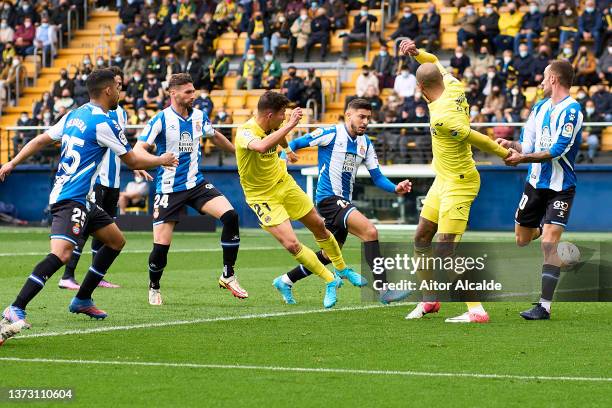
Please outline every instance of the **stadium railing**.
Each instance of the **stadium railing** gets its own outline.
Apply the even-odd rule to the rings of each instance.
[[[374,123],[369,125],[367,133],[374,144],[381,164],[428,164],[431,160],[431,140],[428,123],[398,123],[394,124]],[[583,136],[578,162],[580,165],[583,161],[595,164],[612,164],[612,122],[584,122],[583,127],[583,135],[587,132],[598,135],[598,145],[589,152],[587,138]],[[8,132],[7,136],[0,134],[0,157],[14,157],[13,146],[20,145],[49,128],[44,126],[13,126],[0,129],[0,132]],[[471,127],[478,129],[493,138],[503,135],[510,140],[518,140],[523,123],[519,122],[509,123],[483,122],[481,123],[472,123]],[[480,164],[502,164],[501,160],[494,156],[473,149],[475,160]],[[297,138],[319,127],[330,126],[335,124],[314,123],[298,125],[292,137]],[[44,151],[30,163],[40,162],[49,163],[57,159],[58,153],[57,147]],[[205,149],[208,157],[217,158],[219,163],[223,163],[223,159],[230,156],[215,148],[204,139]],[[305,149],[303,155],[305,159],[297,165],[309,165],[316,164],[316,148],[311,148],[309,155],[309,150]],[[213,126],[228,136],[232,134],[232,141],[236,130],[241,124],[219,124]],[[145,125],[127,125],[126,130],[133,142]],[[16,140],[15,136],[21,132],[27,132],[24,140]],[[589,154],[595,152],[595,163],[590,162]]]

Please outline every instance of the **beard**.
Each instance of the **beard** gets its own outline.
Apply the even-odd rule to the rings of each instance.
[[[356,136],[360,136],[364,135],[367,129],[367,127],[364,128],[363,131],[361,131],[359,126],[355,126],[351,125],[351,126],[353,132]]]

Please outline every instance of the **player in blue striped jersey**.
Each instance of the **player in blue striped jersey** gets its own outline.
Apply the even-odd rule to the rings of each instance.
[[[373,269],[375,259],[381,256],[377,230],[371,221],[364,216],[351,201],[357,170],[362,163],[366,166],[375,185],[387,192],[402,195],[411,191],[411,184],[409,180],[405,180],[396,185],[382,174],[372,142],[365,133],[371,117],[371,105],[366,99],[354,99],[349,104],[345,113],[346,123],[326,128],[320,128],[309,134],[289,142],[290,150],[297,150],[310,146],[318,146],[318,161],[319,173],[315,201],[320,215],[324,218],[327,229],[333,233],[340,246],[344,244],[349,232],[364,241],[365,256],[368,265]],[[286,303],[291,304],[296,303],[291,292],[293,283],[312,274],[302,264],[291,271],[275,279],[273,284],[283,296]],[[401,300],[407,296],[408,292],[387,290],[386,272],[374,276],[373,288],[380,292],[380,300],[384,303]],[[363,286],[368,283],[361,275],[353,272],[341,277],[348,279],[354,286]],[[330,264],[329,260],[321,250],[316,255],[323,264]]]
[[[48,279],[70,259],[73,249],[85,234],[92,234],[103,243],[69,308],[71,313],[82,313],[97,319],[104,319],[108,314],[96,307],[91,298],[92,293],[125,244],[125,239],[111,217],[98,206],[87,199],[97,176],[104,155],[109,148],[132,168],[141,169],[159,165],[176,166],[178,161],[172,153],[157,157],[147,153],[132,151],[118,123],[109,116],[108,111],[116,109],[119,96],[113,71],[102,69],[91,72],[87,82],[90,102],[67,114],[54,126],[28,143],[11,161],[0,168],[0,181],[4,180],[17,165],[46,146],[60,140],[63,148],[49,201],[53,218],[51,226],[50,252],[33,270],[13,303],[4,310],[0,328],[0,344],[23,329],[31,326],[26,320],[26,306],[42,289]]]
[[[576,182],[575,159],[580,148],[583,117],[580,104],[569,95],[574,76],[574,71],[571,63],[556,60],[546,67],[542,84],[544,91],[545,99],[535,104],[521,134],[520,143],[498,139],[499,144],[512,148],[512,155],[506,159],[506,164],[530,163],[529,169],[524,191],[519,203],[515,219],[516,242],[520,246],[524,246],[541,236],[544,259],[542,270],[542,290],[539,302],[532,308],[521,313],[522,317],[528,320],[550,319],[550,307],[562,264],[557,254],[557,247],[568,221],[575,193]]]
[[[99,170],[93,189],[90,194],[89,199],[100,206],[103,210],[113,218],[116,218],[117,208],[120,190],[120,181],[121,159],[109,148],[104,155]],[[59,288],[65,289],[78,290],[79,285],[75,278],[75,270],[88,237],[87,235],[74,249],[70,260],[66,265],[63,275],[58,284]],[[109,116],[118,123],[121,129],[125,131],[125,127],[127,123],[127,115],[125,111],[120,105],[116,109],[108,112]],[[115,75],[115,79],[120,93],[123,85],[123,73],[121,69],[115,65],[109,68]],[[102,242],[94,238],[91,245],[92,258],[102,246]],[[99,287],[114,288],[120,287],[104,279],[99,283]]]
[[[205,180],[199,169],[201,154],[201,142],[204,137],[211,137],[214,143],[226,151],[234,153],[234,147],[230,141],[219,132],[214,130],[206,114],[202,110],[192,108],[195,97],[195,90],[190,74],[175,74],[170,77],[168,88],[171,99],[171,106],[160,112],[150,120],[139,138],[135,150],[149,150],[154,144],[158,155],[171,151],[179,157],[179,164],[175,169],[159,168],[156,177],[156,192],[153,211],[153,234],[154,244],[149,259],[149,304],[154,305],[161,305],[160,280],[165,267],[175,225],[179,222],[181,213],[187,205],[193,208],[202,214],[208,214],[222,221],[221,245],[223,250],[223,272],[219,279],[219,286],[227,289],[235,296],[242,299],[248,297],[248,292],[241,287],[234,273],[234,265],[236,261],[240,242],[238,214],[226,198],[209,182]],[[145,172],[141,172],[142,177],[153,180],[151,176]]]

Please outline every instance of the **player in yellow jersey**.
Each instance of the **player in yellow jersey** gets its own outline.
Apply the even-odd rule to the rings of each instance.
[[[464,85],[450,74],[439,62],[435,56],[417,48],[413,41],[407,39],[400,44],[402,54],[412,56],[421,64],[416,73],[417,84],[429,106],[433,159],[432,165],[436,174],[435,179],[424,201],[415,237],[415,256],[431,256],[433,238],[437,232],[436,256],[446,256],[451,254],[466,228],[471,205],[479,192],[480,178],[473,159],[471,146],[475,146],[483,151],[495,154],[502,158],[508,157],[510,152],[493,141],[487,136],[470,128],[469,115],[469,107],[464,92]],[[486,322],[490,319],[480,302],[468,302],[468,312],[457,317],[446,319],[446,322]],[[405,318],[410,319],[422,318],[425,314],[438,312],[440,305],[432,292],[423,291],[423,301]],[[431,275],[431,271],[423,269],[416,273],[424,280]]]
[[[288,150],[286,137],[299,122],[302,116],[301,108],[294,109],[289,120],[283,125],[285,118],[285,111],[289,101],[283,94],[267,91],[258,101],[257,114],[238,129],[236,137],[236,154],[240,182],[244,191],[247,203],[256,214],[262,227],[276,238],[294,257],[300,263],[325,280],[327,286],[323,304],[328,309],[336,304],[337,290],[342,284],[341,277],[354,272],[346,266],[336,239],[326,228],[322,218],[318,215],[311,200],[287,172],[285,161],[280,159],[277,150],[279,144],[284,146],[291,160],[293,153]],[[299,220],[312,232],[318,245],[332,262],[335,269],[336,276],[327,269],[312,250],[300,243],[291,225],[290,220]]]

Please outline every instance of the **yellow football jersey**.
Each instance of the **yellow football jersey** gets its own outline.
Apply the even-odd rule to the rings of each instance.
[[[285,161],[280,159],[277,150],[277,146],[275,146],[265,153],[260,153],[256,151],[248,149],[248,144],[255,139],[264,139],[267,135],[256,122],[254,117],[252,118],[243,125],[238,128],[235,142],[236,146],[236,154],[238,170],[242,187],[247,198],[251,198],[264,196],[274,189],[277,184],[284,176],[288,174]]]
[[[473,176],[476,171],[475,163],[472,157],[471,146],[466,140],[470,133],[469,105],[466,99],[463,84],[455,78],[440,64],[435,56],[421,51],[417,59],[420,63],[431,62],[437,65],[443,76],[445,89],[442,95],[436,100],[428,104],[430,116],[430,127],[432,139],[433,167],[437,175],[449,180]]]

